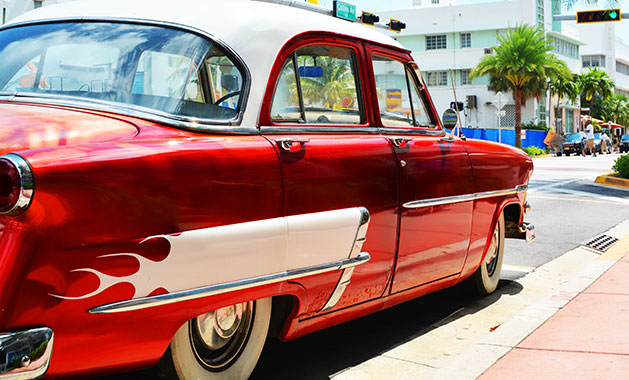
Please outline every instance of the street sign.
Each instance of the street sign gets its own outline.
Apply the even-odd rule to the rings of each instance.
[[[446,109],[443,114],[442,118],[444,126],[447,128],[454,128],[457,124],[458,119],[457,116],[456,111],[452,109]]]
[[[333,14],[335,17],[343,19],[354,22],[356,21],[356,6],[340,1],[335,0],[333,3]]]
[[[496,108],[500,110],[501,109],[506,105],[507,101],[507,97],[503,94],[500,92],[498,92],[492,103]]]
[[[495,112],[497,116],[498,116],[502,117],[506,115],[506,111],[504,110],[496,110]]]

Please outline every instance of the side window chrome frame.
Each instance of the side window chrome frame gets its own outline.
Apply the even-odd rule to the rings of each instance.
[[[233,49],[220,39],[200,29],[176,23],[135,18],[97,17],[64,17],[29,21],[5,25],[0,27],[0,31],[24,26],[76,22],[101,22],[134,24],[169,28],[194,34],[209,41],[226,55],[242,73],[243,79],[242,88],[238,105],[238,115],[231,119],[210,119],[173,114],[145,107],[129,104],[77,97],[48,94],[35,94],[0,91],[0,100],[11,101],[22,101],[39,104],[51,104],[98,110],[130,116],[169,125],[177,128],[199,132],[258,134],[260,130],[254,126],[241,126],[244,114],[249,98],[251,83],[251,73],[244,61]]]
[[[271,126],[261,126],[259,130],[263,133],[278,133],[295,132],[314,133],[318,132],[327,133],[337,132],[342,133],[362,132],[367,133],[377,133],[379,129],[369,126],[369,117],[367,113],[367,106],[365,100],[363,81],[363,74],[360,65],[361,52],[353,45],[346,43],[322,39],[307,42],[292,48],[290,53],[286,56],[281,67],[285,67],[287,61],[292,60],[294,69],[301,119],[299,120],[289,120],[283,121],[279,119],[274,119],[271,113],[276,92],[281,76],[281,69],[273,86],[273,90],[270,103],[268,109],[268,116]],[[356,96],[360,112],[360,120],[359,124],[324,123],[320,124],[308,122],[305,115],[305,109],[298,67],[298,57],[297,53],[300,49],[311,45],[336,46],[348,50],[351,54],[351,66],[353,71],[356,90]]]

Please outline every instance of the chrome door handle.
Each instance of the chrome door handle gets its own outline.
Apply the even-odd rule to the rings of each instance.
[[[406,137],[396,136],[394,137],[388,137],[389,141],[396,147],[401,147],[405,145],[409,142],[413,140],[412,139],[411,137]]]
[[[445,136],[440,138],[439,140],[443,142],[449,142],[447,143],[453,142],[455,141],[454,137],[447,135]]]
[[[311,140],[307,138],[295,137],[292,137],[288,138],[279,138],[275,139],[276,142],[279,148],[284,151],[290,151],[292,147],[295,143],[300,143],[298,144],[303,145],[310,141]]]

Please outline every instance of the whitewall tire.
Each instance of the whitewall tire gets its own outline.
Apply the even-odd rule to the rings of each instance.
[[[197,317],[185,323],[176,333],[171,343],[169,353],[172,360],[172,368],[180,380],[234,380],[247,379],[252,372],[260,356],[268,333],[272,302],[270,297],[217,310]]]
[[[487,253],[482,263],[472,276],[467,281],[467,287],[474,293],[481,296],[493,293],[496,289],[500,280],[504,251],[505,229],[504,215],[501,213],[493,232],[490,236],[491,242]]]

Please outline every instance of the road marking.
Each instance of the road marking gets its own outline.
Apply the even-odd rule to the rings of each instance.
[[[507,271],[525,273],[529,273],[536,269],[535,267],[521,266],[513,265],[509,265],[503,264],[502,269]]]
[[[546,199],[566,201],[572,201],[592,203],[608,204],[621,205],[626,205],[628,202],[617,201],[595,200],[591,199],[577,198],[555,197],[551,196],[544,196],[532,194],[528,194],[526,198],[535,198]]]

